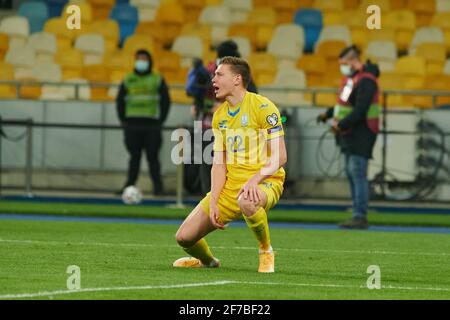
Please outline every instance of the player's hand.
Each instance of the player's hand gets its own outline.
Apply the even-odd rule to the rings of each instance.
[[[256,204],[260,202],[260,199],[258,191],[258,184],[254,181],[251,179],[241,188],[238,194],[238,199],[242,196],[246,200],[250,200],[251,202],[255,202]]]
[[[338,135],[343,131],[337,126],[339,125],[335,124],[334,124],[330,129],[333,134]]]
[[[210,220],[214,227],[215,227],[224,231],[225,227],[220,221],[219,218],[219,214],[220,212],[218,206],[215,204],[211,204],[210,207]]]
[[[326,123],[328,119],[327,120],[327,115],[325,113],[321,113],[317,116],[316,121],[316,123],[319,124],[320,122],[325,123]]]

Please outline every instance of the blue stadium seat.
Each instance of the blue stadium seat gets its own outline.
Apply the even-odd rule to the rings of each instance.
[[[49,14],[47,4],[42,1],[32,1],[26,2],[21,4],[18,10],[18,15],[25,17],[28,19],[30,27],[30,33],[33,33],[42,31],[45,21],[49,18]]]
[[[61,16],[62,11],[64,7],[68,2],[70,0],[48,0],[44,2],[47,2],[49,11],[49,16],[50,18],[57,17]]]
[[[318,39],[323,26],[323,19],[322,14],[320,10],[312,9],[301,9],[296,12],[294,19],[294,23],[295,23],[303,27],[305,34],[305,52],[312,52],[314,48],[314,44]]]
[[[138,11],[136,7],[126,4],[117,4],[112,10],[110,14],[110,18],[117,21],[119,25],[120,29],[120,40],[121,46],[125,39],[130,35],[134,34],[136,27],[138,23]]]

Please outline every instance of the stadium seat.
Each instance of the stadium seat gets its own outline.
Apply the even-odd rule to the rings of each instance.
[[[69,15],[67,12],[67,8],[72,5],[76,4],[80,9],[81,19],[81,30],[83,30],[83,27],[90,24],[93,19],[93,12],[91,4],[88,2],[82,1],[74,3],[72,2],[67,3],[64,8],[62,13],[61,16],[66,21]]]
[[[317,87],[322,85],[322,80],[327,71],[327,63],[325,58],[321,56],[308,54],[301,57],[297,62],[296,67],[304,71],[306,76],[308,87]]]
[[[247,59],[248,59],[251,54],[253,50],[252,49],[251,43],[249,39],[245,37],[231,37],[231,41],[232,40],[237,44],[239,53],[240,53],[242,58]]]
[[[319,10],[313,9],[302,9],[297,11],[294,18],[294,22],[299,25],[303,27],[305,35],[305,52],[312,52],[321,32],[323,25],[322,14]]]
[[[100,34],[103,36],[105,43],[105,52],[112,52],[118,50],[119,40],[119,36],[120,32],[119,30],[119,26],[115,20],[109,19],[104,19],[102,20],[95,20],[90,24],[89,28],[89,32],[92,33]]]
[[[335,0],[331,1],[327,0],[314,0],[314,8],[321,10],[323,12],[336,11],[340,11],[341,13],[344,9],[344,1],[342,0]]]
[[[249,63],[252,71],[252,76],[257,86],[262,86],[270,84],[275,80],[275,76],[277,72],[277,62],[275,57],[270,54],[263,52],[255,52],[250,55],[249,59]]]
[[[403,76],[401,73],[393,72],[382,72],[379,78],[379,85],[381,89],[381,92],[389,90],[404,90],[403,81]],[[388,108],[396,107],[400,107],[405,105],[402,95],[398,94],[389,94],[386,103]],[[383,95],[380,103],[384,104]]]
[[[3,18],[0,22],[0,32],[7,34],[9,38],[9,48],[16,47],[21,47],[25,45],[27,41],[27,37],[29,36],[30,32],[29,22],[28,22],[27,18],[20,16],[11,16]]]
[[[62,77],[64,80],[77,79],[82,78],[83,60],[83,54],[81,51],[74,49],[70,49],[66,50],[62,50],[58,51],[55,61],[61,66],[62,70]]]
[[[35,52],[36,62],[39,63],[45,63],[45,62],[49,63],[54,61],[54,57],[56,53],[57,49],[57,42],[56,37],[54,34],[43,32],[38,32],[31,35],[28,39],[28,46],[32,48]]]
[[[443,71],[443,74],[448,75],[450,75],[450,58],[446,60]]]
[[[414,12],[407,10],[394,10],[389,12],[385,15],[384,22],[384,27],[386,28],[395,30],[396,36],[396,42],[398,50],[407,50],[412,40],[414,33],[416,29],[416,18]]]
[[[120,29],[120,43],[122,44],[127,37],[133,34],[135,30],[138,23],[138,12],[136,8],[127,4],[117,4],[111,11],[110,18],[117,21],[119,25]]]
[[[110,79],[109,70],[103,65],[100,64],[96,65],[91,65],[83,67],[83,78],[87,80],[91,83],[100,83],[104,84],[109,83]],[[108,87],[104,86],[99,86],[91,85],[90,90],[91,95],[90,96],[91,101],[102,101],[113,100],[108,94]]]
[[[390,0],[390,9],[393,10],[404,9],[406,6],[406,1],[408,0]]]
[[[63,9],[65,5],[70,1],[66,0],[46,0],[48,7],[49,17],[51,18],[60,17],[62,14]]]
[[[303,52],[304,46],[304,33],[302,27],[295,24],[282,24],[277,26],[274,32],[271,40],[266,51],[271,54],[277,58],[279,64],[279,68],[283,66],[288,66],[292,68],[294,67],[296,62],[301,56]]]
[[[9,47],[9,40],[8,35],[4,33],[0,33],[0,61],[1,63],[4,59],[7,51],[8,51]]]
[[[414,55],[414,52],[417,46],[423,43],[437,43],[444,44],[444,35],[441,29],[437,27],[422,27],[418,29],[417,28],[410,46],[409,51],[413,53]]]
[[[403,88],[408,90],[412,90],[423,89],[425,84],[426,66],[425,60],[421,57],[413,56],[403,56],[398,59],[395,68],[396,72],[403,75]]]
[[[154,22],[150,22],[146,21],[147,22],[140,22],[136,28],[135,33],[136,34],[145,35],[151,37],[153,41],[153,45],[156,47],[163,47],[164,33],[163,27],[159,24]]]
[[[182,7],[176,4],[169,4],[165,5],[161,5],[158,9],[156,13],[155,22],[161,26],[163,31],[163,35],[162,40],[164,46],[170,46],[173,42],[176,37],[179,36],[183,25],[185,21],[184,15],[184,11]]]
[[[89,85],[88,87],[88,82],[86,79],[78,78],[76,79],[71,79],[63,81],[64,82],[62,83],[67,84],[63,86],[62,85],[60,91],[64,96],[66,100],[90,100],[91,95],[91,91]],[[78,93],[75,84],[79,84],[78,89]],[[73,84],[73,86],[71,85],[67,85],[68,84]]]
[[[185,13],[185,21],[188,23],[194,23],[198,22],[200,14],[204,7],[208,5],[217,4],[221,4],[219,3],[208,3],[208,1],[204,0],[179,0],[178,3],[183,6]]]
[[[126,53],[122,51],[117,51],[112,53],[108,53],[104,58],[103,64],[108,70],[110,78],[109,80],[113,83],[119,83],[123,81],[125,76],[129,73],[133,71],[134,67],[134,56]]]
[[[265,50],[272,37],[273,31],[276,25],[277,21],[276,12],[273,8],[267,7],[255,7],[249,14],[247,18],[247,24],[252,25],[256,30],[256,48],[259,49]]]
[[[66,21],[61,18],[51,18],[45,23],[44,28],[45,32],[54,34],[57,38],[57,42],[58,50],[63,50],[71,48],[75,33],[71,32],[66,26]]]
[[[156,16],[156,11],[160,4],[160,0],[130,0],[130,4],[134,6],[138,9],[139,21],[141,22],[150,21],[154,21]]]
[[[47,4],[44,2],[39,2],[31,1],[29,2],[25,2],[20,4],[18,11],[19,15],[27,18],[29,22],[30,29],[30,33],[38,32],[42,30],[45,22],[49,18],[49,14]]]
[[[323,12],[323,25],[326,26],[339,25],[346,24],[346,17],[343,16],[342,12],[336,12],[332,11],[334,12]]]
[[[271,5],[275,9],[277,17],[277,24],[279,24],[292,23],[295,11],[300,7],[296,2],[297,1],[287,0],[279,0],[272,2],[268,3],[268,5]]]
[[[445,12],[450,12],[450,2],[447,0],[436,0],[436,12],[440,12],[438,13]]]
[[[100,34],[88,33],[90,34],[84,34],[78,37],[75,42],[74,48],[79,50],[83,52],[84,60],[84,65],[88,65],[97,64],[101,63],[105,52],[105,45],[103,36]]]
[[[172,50],[180,55],[181,59],[181,66],[189,69],[192,65],[192,58],[203,58],[203,46],[201,38],[193,36],[181,36],[176,38],[172,48]]]
[[[14,69],[12,65],[7,63],[1,62],[0,60],[0,81],[14,81]],[[0,98],[4,99],[5,98],[12,99],[16,98],[16,89],[15,85],[0,84]]]
[[[232,23],[242,23],[246,21],[247,19],[248,13],[253,9],[253,5],[252,0],[223,0],[223,5],[230,8],[231,16]]]
[[[371,0],[361,0],[360,4],[359,5],[359,11],[366,13],[367,8],[371,5],[376,5],[380,8],[382,13],[385,13],[390,11],[391,9],[391,1],[389,0],[379,0],[375,1]]]
[[[334,62],[332,61],[337,61],[340,53],[341,53],[344,48],[348,46],[348,44],[340,40],[327,40],[316,44],[316,47],[315,54],[319,55],[323,57],[327,60],[327,63]]]
[[[450,54],[450,12],[440,12],[435,14],[434,14],[431,21],[431,26],[440,28],[444,34],[444,41],[446,45],[447,50]]]
[[[265,89],[261,89],[262,94],[265,95],[275,103],[281,106],[297,106],[309,104],[304,100],[304,94],[297,89],[302,89],[306,88],[306,79],[305,74],[302,70],[294,69],[282,69],[277,72],[274,83],[272,85],[276,90]]]
[[[51,62],[47,62],[34,65],[33,70],[34,75],[37,81],[42,82],[53,82],[58,83],[62,81],[62,74],[60,66],[58,64]],[[60,92],[60,86],[48,84],[44,84],[41,88],[41,95],[37,98],[47,100],[58,100],[65,99],[65,95]]]
[[[180,57],[176,52],[168,51],[164,51],[158,58],[155,62],[157,70],[163,75],[166,81],[170,84],[182,84],[186,83],[187,79],[188,68],[181,68],[181,61]]]
[[[211,40],[213,46],[217,46],[221,42],[227,39],[227,31],[228,27],[231,22],[231,12],[229,8],[222,5],[206,6],[201,13],[199,18],[199,22],[202,23],[207,24],[211,26]]]
[[[436,2],[435,0],[431,1],[425,1],[409,0],[407,1],[407,5],[406,7],[414,12],[416,16],[416,22],[418,27],[422,27],[427,26],[430,24],[432,16],[436,11]]]
[[[109,16],[112,9],[115,4],[115,0],[89,0],[87,1],[91,4],[92,10],[92,17],[94,21],[97,20],[101,20],[108,19]]]
[[[21,47],[10,47],[7,53],[5,58],[5,62],[10,64],[14,66],[15,71],[14,78],[18,80],[25,79],[33,79],[32,67],[35,63],[35,53],[32,48],[26,46]]]
[[[368,30],[366,26],[367,15],[365,10],[357,9],[359,10],[353,10],[349,12],[348,16],[346,16],[342,24],[346,25],[350,28],[352,43],[356,45],[360,48],[365,48],[369,40],[369,34],[374,30]]]
[[[395,44],[393,41],[377,40],[369,42],[365,52],[365,57],[378,64],[382,72],[389,71],[393,71],[395,67],[396,59],[397,61],[397,52]]]
[[[126,39],[126,40],[123,47],[123,53],[126,55],[134,57],[136,52],[140,49],[146,49],[151,53],[155,50],[152,39],[147,35],[139,34],[134,34]]]
[[[444,44],[434,43],[422,43],[417,47],[415,51],[415,55],[424,58],[426,62],[426,74],[440,74],[442,73],[446,58],[446,48]]]
[[[443,91],[448,92],[448,88],[450,88],[450,75],[443,74],[441,75],[432,75],[427,77],[425,82],[426,84],[426,89],[430,90]],[[450,105],[450,96],[438,96],[436,100],[436,102],[437,106]],[[432,101],[432,97],[428,97],[428,105],[433,105]]]
[[[344,0],[344,9],[348,10],[349,9],[354,9],[358,8],[360,1],[361,0]]]
[[[394,29],[390,28],[381,28],[383,29],[378,29],[370,30],[370,32],[367,32],[368,41],[392,41],[395,43],[396,49],[397,47],[396,38],[396,34]]]
[[[202,38],[204,50],[209,50],[211,42],[211,28],[210,26],[206,24],[194,23],[188,23],[183,26],[180,35],[187,36],[196,36]]]
[[[240,23],[236,24],[231,24],[228,30],[228,37],[243,37],[248,38],[252,46],[253,51],[256,47],[257,37],[256,39],[257,29],[255,26],[249,25],[246,23]]]

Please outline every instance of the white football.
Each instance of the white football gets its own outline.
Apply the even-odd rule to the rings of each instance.
[[[142,200],[143,196],[141,191],[135,186],[129,186],[124,189],[124,190],[122,194],[122,199],[125,204],[139,204]]]

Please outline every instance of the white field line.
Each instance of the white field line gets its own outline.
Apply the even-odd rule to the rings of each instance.
[[[39,245],[53,245],[57,246],[66,245],[95,246],[118,247],[148,247],[153,248],[157,247],[178,248],[178,245],[158,245],[134,243],[113,243],[91,242],[50,241],[30,240],[0,239],[0,243],[34,244]],[[371,254],[394,255],[408,255],[431,256],[450,256],[450,253],[417,252],[401,252],[395,251],[373,250],[356,250],[322,249],[294,248],[278,248],[274,247],[275,251],[284,251],[307,252],[339,253],[360,254]],[[237,250],[252,250],[257,251],[257,247],[231,246],[211,246],[212,249]]]
[[[31,293],[12,294],[0,295],[0,299],[17,299],[24,298],[47,297],[51,297],[59,295],[65,295],[77,293],[96,292],[126,291],[160,289],[176,289],[193,287],[197,287],[244,284],[244,285],[281,286],[315,287],[328,288],[337,288],[368,289],[364,286],[357,286],[334,284],[321,284],[299,283],[266,282],[239,281],[229,280],[221,280],[221,281],[198,283],[194,283],[171,285],[157,285],[137,286],[121,287],[89,288],[74,290],[68,290],[46,291]],[[413,287],[383,286],[381,289],[389,289],[413,291],[443,291],[450,292],[450,288]]]

